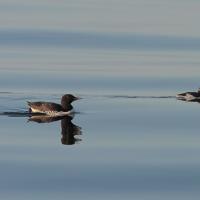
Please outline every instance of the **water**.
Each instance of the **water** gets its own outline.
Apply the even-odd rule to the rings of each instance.
[[[199,199],[200,171],[200,143],[199,126],[200,108],[199,103],[178,101],[174,96],[178,93],[197,90],[199,86],[200,63],[199,54],[200,47],[199,28],[197,21],[199,17],[199,1],[155,1],[147,2],[143,0],[126,1],[62,1],[56,2],[43,0],[38,2],[20,0],[16,1],[10,0],[5,2],[0,2],[0,148],[0,198],[8,200],[65,199],[130,199],[149,200],[172,199],[176,200]],[[37,101],[42,100],[60,102],[61,96],[66,93],[71,93],[83,98],[73,103],[76,113],[73,118],[56,119],[35,116],[31,118],[27,111],[26,101]]]

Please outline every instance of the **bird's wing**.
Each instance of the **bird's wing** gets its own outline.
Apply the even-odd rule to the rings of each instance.
[[[58,104],[49,102],[27,102],[30,107],[33,110],[31,111],[38,112],[45,112],[52,111],[56,111],[58,112],[63,111],[62,106]]]

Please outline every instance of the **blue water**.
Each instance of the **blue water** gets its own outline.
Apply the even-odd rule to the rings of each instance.
[[[182,37],[162,35],[157,35],[149,34],[151,35],[139,34],[122,34],[110,33],[106,34],[100,33],[80,32],[54,31],[50,31],[20,30],[22,31],[14,30],[0,30],[0,45],[19,45],[27,47],[33,47],[37,46],[50,47],[76,48],[86,48],[121,49],[126,49],[133,50],[131,49],[144,50],[182,50],[200,50],[200,37]]]
[[[88,1],[61,1],[57,2],[49,1],[34,2],[21,0],[15,1],[11,0],[7,2],[0,1],[0,146],[0,198],[8,200],[39,200],[64,199],[69,198],[73,200],[86,199],[97,200],[104,199],[173,200],[199,199],[200,171],[200,137],[199,132],[200,104],[196,102],[188,102],[180,101],[175,98],[176,94],[186,91],[196,91],[200,85],[200,60],[199,56],[200,48],[199,26],[196,21],[199,17],[199,2],[193,0],[189,2],[176,0],[172,2],[157,1],[147,2],[143,0],[139,1]],[[56,119],[36,117],[30,118],[26,101],[51,101],[59,103],[62,94],[70,93],[83,98],[73,103],[76,113],[72,118]]]
[[[180,102],[173,98],[140,97],[136,98],[83,95],[83,99],[73,104],[78,112],[72,122],[82,128],[82,135],[74,136],[80,140],[73,145],[62,145],[61,140],[61,128],[60,121],[40,124],[33,122],[27,122],[28,117],[1,115],[1,122],[0,158],[1,168],[1,178],[0,185],[2,198],[13,199],[27,198],[34,199],[39,198],[43,199],[54,198],[65,199],[66,195],[73,199],[87,198],[91,199],[112,198],[119,199],[124,198],[128,199],[135,198],[143,199],[178,198],[187,199],[194,195],[198,196],[199,174],[200,161],[199,156],[199,133],[198,129],[199,105],[195,103]],[[3,93],[1,97],[1,110],[12,112],[25,112],[25,99],[31,99],[36,100],[40,98],[45,99],[51,98],[54,102],[58,100],[58,95],[46,95]],[[2,102],[7,102],[5,107]]]

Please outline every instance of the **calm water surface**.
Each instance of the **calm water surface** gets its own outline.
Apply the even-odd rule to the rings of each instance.
[[[200,171],[200,134],[199,130],[200,104],[184,102],[176,100],[175,95],[186,90],[198,90],[200,77],[200,39],[199,35],[200,31],[198,24],[195,20],[199,19],[199,2],[193,0],[189,2],[176,0],[169,2],[153,0],[150,4],[143,0],[126,1],[90,1],[80,2],[64,1],[57,3],[43,0],[39,3],[21,0],[17,2],[11,0],[6,2],[0,1],[0,145],[0,198],[8,200],[46,200],[56,199],[63,200],[68,198],[76,200],[83,199],[98,200],[102,199],[175,200],[199,199]],[[55,121],[42,118],[30,118],[27,114],[27,109],[26,101],[35,101],[42,100],[60,102],[60,97],[66,93],[71,93],[83,98],[73,103],[76,113],[74,117]]]
[[[0,141],[0,172],[1,178],[0,185],[1,197],[8,199],[51,199],[55,198],[64,199],[68,196],[73,199],[80,199],[84,198],[93,199],[109,198],[114,199],[130,199],[134,198],[141,199],[187,199],[193,196],[197,197],[199,193],[199,173],[200,160],[199,156],[200,148],[200,140],[198,120],[200,116],[200,105],[196,103],[189,103],[177,101],[174,96],[177,89],[180,85],[195,84],[196,79],[179,78],[177,82],[174,77],[170,79],[164,78],[138,78],[132,75],[114,73],[102,75],[102,72],[78,73],[64,71],[60,72],[30,71],[9,71],[1,70],[1,79],[0,108],[1,113],[0,120],[1,124]],[[67,131],[62,132],[63,128],[60,121],[49,123],[37,123],[29,120],[28,116],[22,114],[27,111],[26,100],[45,100],[59,102],[62,94],[68,92],[73,93],[83,98],[73,104],[77,113],[71,122],[81,128],[82,135],[74,135]],[[66,127],[72,125],[66,122]]]

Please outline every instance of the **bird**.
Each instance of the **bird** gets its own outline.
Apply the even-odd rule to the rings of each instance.
[[[32,113],[36,113],[53,116],[60,116],[67,115],[71,113],[72,113],[73,107],[71,104],[72,102],[80,99],[80,97],[76,97],[71,94],[66,94],[62,96],[61,100],[61,104],[59,104],[51,102],[46,102],[42,101],[34,102],[27,101],[27,103],[29,107],[29,112]]]
[[[187,101],[191,101],[200,100],[200,87],[197,92],[188,92],[177,94],[176,97],[177,99]]]

